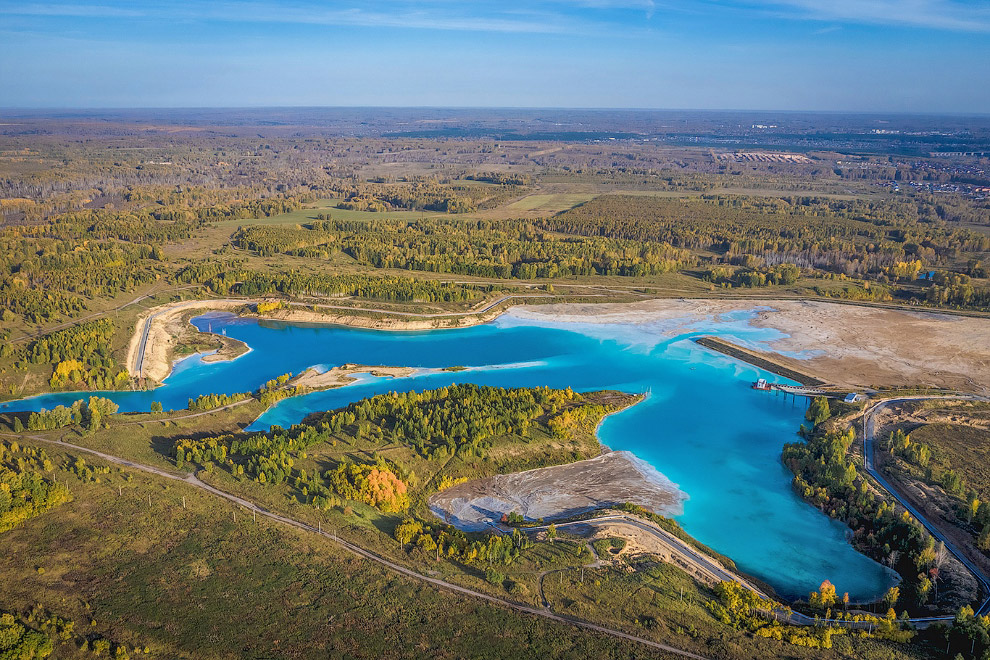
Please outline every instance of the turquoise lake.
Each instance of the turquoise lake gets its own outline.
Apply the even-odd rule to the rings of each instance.
[[[168,409],[185,409],[189,398],[208,393],[246,392],[281,374],[348,363],[432,368],[467,366],[467,371],[425,374],[403,379],[364,377],[353,385],[284,400],[265,413],[250,428],[265,431],[272,425],[289,426],[314,411],[332,409],[380,392],[428,389],[459,382],[510,387],[532,386],[571,387],[579,391],[613,389],[650,395],[644,402],[603,421],[599,439],[614,450],[629,450],[664,474],[689,496],[677,521],[693,536],[736,561],[740,569],[772,585],[784,597],[805,596],[827,578],[857,601],[876,597],[895,581],[885,568],[855,551],[846,540],[846,528],[800,500],[790,487],[791,475],[779,461],[783,443],[792,441],[803,418],[805,402],[750,389],[757,377],[781,383],[781,378],[698,346],[690,338],[700,334],[723,335],[756,347],[781,336],[776,331],[749,327],[750,312],[724,315],[716,321],[685,326],[672,338],[661,324],[616,325],[536,322],[507,315],[492,324],[457,330],[401,333],[265,322],[214,313],[195,318],[193,324],[246,342],[252,351],[230,362],[204,363],[199,355],[182,360],[162,386],[154,391],[101,393],[117,402],[122,411],[147,411],[155,400]],[[0,404],[0,412],[48,409],[81,398],[77,393],[59,393]]]

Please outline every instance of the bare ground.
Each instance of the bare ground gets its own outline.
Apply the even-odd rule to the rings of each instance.
[[[367,366],[346,364],[341,366],[332,368],[324,372],[320,372],[313,368],[308,369],[292,380],[291,384],[309,389],[323,389],[343,386],[352,383],[356,380],[353,376],[364,373],[379,377],[402,378],[409,377],[421,370],[410,367]]]
[[[127,367],[131,374],[144,377],[156,382],[161,382],[170,374],[175,355],[175,349],[178,344],[197,335],[202,339],[204,333],[199,333],[197,329],[188,322],[189,316],[196,311],[221,310],[232,310],[242,306],[243,302],[205,300],[174,303],[154,308],[138,319],[128,348]],[[145,326],[149,318],[151,324],[146,344],[143,365],[140,362],[140,346]],[[230,354],[224,351],[226,357],[217,359],[230,359]]]
[[[497,522],[502,515],[515,511],[530,520],[562,518],[610,505],[632,502],[664,515],[680,515],[686,495],[658,472],[628,452],[606,452],[598,457],[568,464],[475,480],[451,487],[430,497],[429,504],[432,511],[439,517],[462,529],[480,530],[488,527],[486,519]]]
[[[675,336],[699,321],[720,322],[720,315],[739,310],[756,310],[756,316],[749,322],[753,327],[777,329],[789,336],[771,343],[773,360],[800,371],[809,372],[827,382],[848,387],[928,385],[986,394],[990,393],[990,320],[945,314],[813,301],[779,300],[716,300],[658,299],[626,304],[562,304],[514,307],[511,314],[523,318],[556,322],[648,324],[666,336]],[[788,353],[810,352],[812,357],[797,359],[780,354],[781,350]]]

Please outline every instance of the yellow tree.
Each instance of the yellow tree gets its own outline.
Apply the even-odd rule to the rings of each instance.
[[[899,588],[895,586],[889,588],[883,597],[883,601],[890,609],[894,608],[899,598]]]
[[[823,608],[828,608],[835,604],[836,600],[836,588],[830,581],[826,579],[820,585],[819,591],[821,603]]]

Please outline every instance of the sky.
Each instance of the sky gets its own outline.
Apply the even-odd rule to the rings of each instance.
[[[0,0],[0,107],[410,106],[820,110],[825,111],[990,113],[990,0],[397,0],[90,0],[51,2]]]

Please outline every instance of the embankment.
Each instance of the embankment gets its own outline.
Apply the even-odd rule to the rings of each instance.
[[[802,385],[813,386],[826,385],[825,381],[819,379],[783,365],[778,361],[767,355],[762,355],[741,347],[719,338],[710,336],[694,338],[696,343],[702,346],[753,365],[759,368],[795,381]]]

